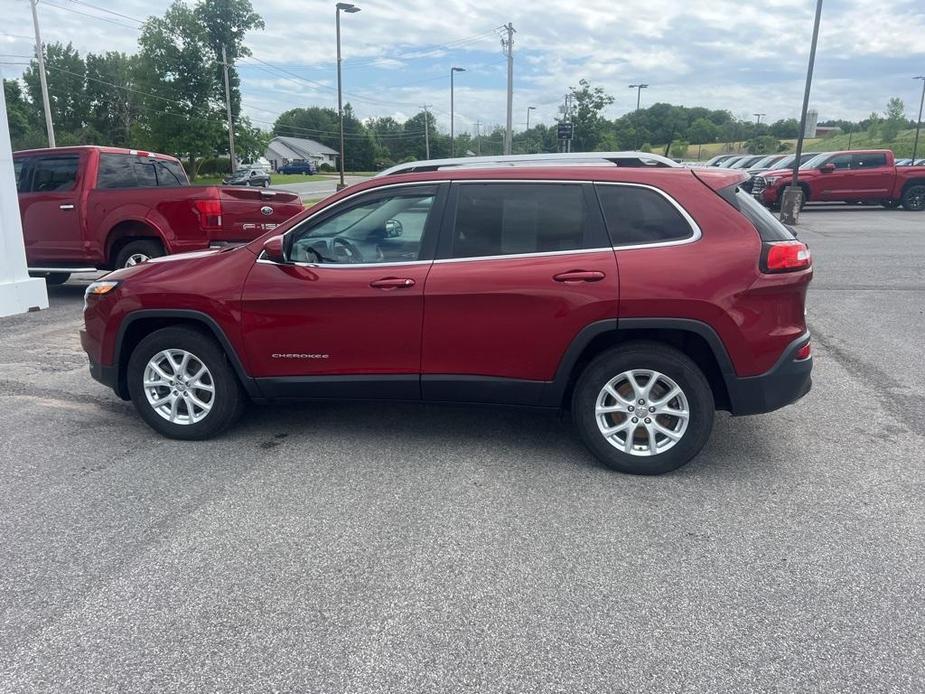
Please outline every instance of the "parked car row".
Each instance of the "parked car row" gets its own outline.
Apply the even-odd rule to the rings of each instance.
[[[49,284],[64,283],[72,272],[133,266],[154,257],[187,251],[199,251],[224,244],[249,242],[303,210],[299,195],[288,192],[217,186],[191,186],[180,160],[166,155],[118,148],[81,146],[15,152],[14,165],[28,267],[35,276],[44,276]]]
[[[925,158],[921,158],[914,161],[910,158],[904,158],[896,161],[896,166],[909,166],[913,165],[918,166],[925,166]]]
[[[851,204],[880,204],[888,208],[902,207],[912,211],[925,210],[925,166],[897,166],[891,150],[852,150],[816,154],[799,166],[797,182],[803,193],[803,203],[842,201]],[[752,180],[751,193],[766,206],[775,207],[780,206],[783,190],[791,183],[793,170],[781,167],[758,173]]]

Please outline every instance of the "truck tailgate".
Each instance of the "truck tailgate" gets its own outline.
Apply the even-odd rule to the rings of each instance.
[[[211,239],[221,241],[249,241],[272,229],[304,209],[300,195],[286,191],[238,186],[224,186],[218,188],[221,197],[222,219],[221,231],[215,230],[210,232]]]

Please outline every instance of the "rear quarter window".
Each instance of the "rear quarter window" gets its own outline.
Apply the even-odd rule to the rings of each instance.
[[[718,192],[721,196],[751,222],[758,232],[762,242],[786,241],[795,239],[795,235],[767,209],[750,195],[735,185],[723,189]]]
[[[595,186],[613,246],[648,245],[681,241],[693,237],[695,232],[690,223],[675,205],[661,193],[653,189],[640,186],[620,184],[596,184]]]

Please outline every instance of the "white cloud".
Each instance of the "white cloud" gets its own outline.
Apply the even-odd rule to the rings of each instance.
[[[465,131],[475,124],[504,122],[505,70],[496,27],[510,20],[515,26],[515,122],[521,122],[527,105],[537,105],[534,121],[551,121],[566,89],[584,77],[616,97],[610,117],[633,109],[636,95],[625,86],[638,80],[650,83],[642,103],[658,101],[729,109],[734,113],[765,112],[770,120],[796,115],[800,107],[814,4],[809,0],[767,0],[758,4],[735,0],[589,0],[566,6],[559,0],[496,0],[488,5],[470,0],[392,0],[356,0],[362,12],[342,17],[345,92],[359,116],[386,115],[404,119],[425,103],[431,104],[438,125],[448,127],[449,66],[464,65],[469,72],[457,76],[457,127]],[[812,101],[822,117],[862,117],[873,110],[882,110],[889,96],[900,95],[910,105],[917,100],[916,65],[925,64],[925,5],[919,0],[894,0],[887,11],[872,0],[836,0],[825,5]],[[274,114],[296,106],[335,105],[334,0],[254,0],[255,9],[266,19],[266,29],[246,37],[256,57],[290,71],[288,76],[268,68],[241,68],[245,108],[256,120],[273,121]],[[95,19],[40,3],[44,40],[71,42],[81,51],[135,50],[137,35],[132,22],[75,2],[65,6],[99,17]],[[9,3],[0,32],[0,53],[30,53],[31,18],[27,2]],[[97,0],[93,3],[139,19],[165,11],[169,0]],[[5,77],[18,75],[22,66],[1,66]]]

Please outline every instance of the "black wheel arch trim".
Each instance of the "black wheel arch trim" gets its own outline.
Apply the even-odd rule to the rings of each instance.
[[[261,394],[257,381],[248,375],[234,347],[219,324],[209,315],[200,311],[188,309],[139,309],[126,315],[121,324],[117,333],[113,357],[113,367],[117,370],[118,376],[114,389],[121,398],[126,399],[128,395],[125,383],[125,370],[128,360],[122,361],[122,348],[125,336],[130,326],[139,320],[148,319],[174,318],[197,322],[203,325],[218,341],[247,394],[253,398],[260,398]]]

